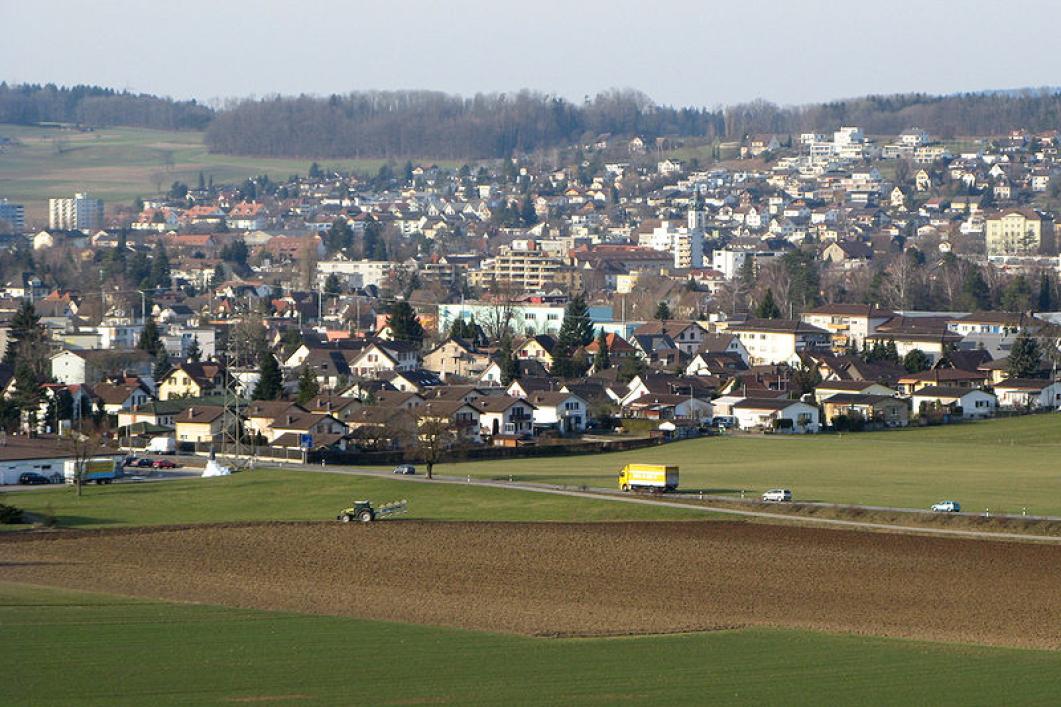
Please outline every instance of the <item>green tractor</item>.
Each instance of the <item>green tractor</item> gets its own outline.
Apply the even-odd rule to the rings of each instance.
[[[358,500],[351,506],[341,511],[337,517],[340,522],[360,521],[365,523],[406,512],[408,502],[404,500],[380,506],[377,510],[373,508],[369,500]]]

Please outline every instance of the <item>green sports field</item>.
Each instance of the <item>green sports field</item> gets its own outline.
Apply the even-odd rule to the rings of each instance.
[[[660,447],[613,454],[481,462],[439,466],[439,473],[469,474],[474,477],[538,481],[575,486],[615,487],[617,471],[630,462],[678,464],[683,491],[733,495],[756,494],[770,487],[791,487],[796,500],[923,508],[943,499],[959,500],[965,510],[1052,515],[1061,515],[1061,414],[1046,414],[952,426],[838,435],[796,436],[733,435],[680,442]]]
[[[1061,654],[761,629],[675,635],[596,639],[530,638],[343,618],[144,601],[0,583],[0,623],[6,668],[2,701],[9,704],[442,704],[706,704],[1050,704],[1061,692]]]
[[[180,180],[194,187],[200,171],[218,183],[235,183],[259,174],[268,174],[275,180],[284,179],[293,174],[306,174],[312,160],[243,157],[209,153],[203,143],[203,133],[194,131],[167,131],[132,128],[105,128],[83,133],[69,130],[0,124],[0,136],[11,138],[16,143],[0,149],[0,197],[26,205],[27,221],[45,217],[48,197],[72,195],[75,191],[86,191],[108,202],[130,203],[134,198],[167,190],[172,182]],[[373,174],[385,160],[343,160],[321,159],[321,167]]]

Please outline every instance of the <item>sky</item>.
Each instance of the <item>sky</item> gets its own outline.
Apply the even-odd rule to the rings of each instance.
[[[935,93],[1061,85],[1061,53],[1052,49],[1053,29],[1061,20],[1061,4],[1053,0],[892,0],[878,3],[837,0],[683,0],[481,1],[239,0],[0,0],[0,81],[66,84],[86,83],[220,104],[224,99],[302,93],[324,95],[371,89],[430,89],[465,95],[532,89],[576,100],[612,88],[637,88],[662,104],[716,107],[760,98],[787,105],[878,93],[917,91]]]

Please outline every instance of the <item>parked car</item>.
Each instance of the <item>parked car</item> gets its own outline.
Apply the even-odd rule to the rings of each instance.
[[[770,489],[762,494],[762,502],[790,502],[792,499],[792,492],[788,489]]]
[[[416,472],[415,467],[411,464],[400,464],[394,468],[392,473],[396,474],[407,475],[414,475]]]
[[[44,485],[52,483],[46,476],[36,472],[25,472],[20,475],[18,483],[22,485]]]
[[[729,429],[735,427],[737,422],[736,418],[732,416],[716,416],[712,418],[712,424],[719,429]]]
[[[152,468],[157,469],[174,469],[179,468],[180,465],[170,460],[166,459],[158,459],[153,462]]]
[[[138,468],[148,468],[153,466],[154,462],[151,458],[143,457],[135,460],[135,461],[131,466]]]
[[[936,503],[931,506],[931,510],[934,512],[959,512],[962,510],[959,502],[951,500],[947,500]]]

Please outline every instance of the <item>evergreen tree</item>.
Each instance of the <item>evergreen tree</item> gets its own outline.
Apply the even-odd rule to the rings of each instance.
[[[154,379],[156,382],[160,381],[166,376],[170,369],[170,364],[168,356],[164,349],[160,349],[155,355],[155,361],[152,374]]]
[[[199,363],[201,359],[201,350],[197,336],[193,336],[193,339],[189,347],[187,354],[187,359],[191,362]]]
[[[328,277],[326,278],[323,289],[325,295],[332,296],[336,296],[340,294],[342,290],[342,285],[336,273],[330,273]]]
[[[1035,376],[1039,371],[1041,363],[1041,350],[1038,342],[1025,331],[1021,331],[1014,341],[1008,359],[1008,365],[1007,370],[1010,377],[1015,378],[1027,378]]]
[[[902,363],[905,369],[909,373],[918,373],[927,370],[931,367],[931,361],[927,355],[919,349],[913,349],[906,354],[903,358]]]
[[[303,366],[299,376],[298,382],[297,403],[303,404],[309,401],[319,393],[320,388],[316,377],[312,370],[307,366]]]
[[[960,304],[963,308],[978,311],[990,309],[991,303],[991,295],[989,286],[978,268],[970,268],[963,281],[960,298]]]
[[[666,301],[660,301],[657,305],[654,317],[657,321],[665,322],[671,319],[671,312],[669,306]]]
[[[796,305],[801,311],[810,306],[816,305],[821,299],[821,292],[819,266],[814,254],[805,250],[794,250],[781,257],[782,264],[789,277],[788,300]]]
[[[601,329],[596,340],[597,344],[597,351],[594,358],[594,369],[597,371],[605,370],[611,367],[610,357],[608,348],[606,335],[603,329]]]
[[[561,326],[559,337],[561,343],[566,343],[570,350],[586,345],[593,341],[594,335],[594,330],[588,307],[583,294],[578,294],[569,301],[565,308],[564,316]]]
[[[308,177],[311,179],[319,179],[322,175],[322,171],[318,163],[314,161],[311,164],[308,171]]]
[[[528,227],[534,226],[538,221],[537,213],[530,198],[525,198],[522,202],[520,209],[520,219],[522,222],[523,226]]]
[[[149,317],[146,321],[137,344],[138,349],[149,353],[153,356],[158,354],[164,348],[162,344],[157,326],[153,318]]]
[[[1053,311],[1053,285],[1048,275],[1044,271],[1040,277],[1040,282],[1039,293],[1037,303],[1037,311],[1042,312],[1049,311]]]
[[[3,358],[3,363],[11,366],[15,365],[19,348],[26,344],[36,344],[45,342],[45,334],[40,324],[40,318],[36,313],[33,304],[28,300],[23,300],[11,321],[7,337],[7,343]]]
[[[1014,312],[1024,312],[1030,310],[1032,305],[1032,288],[1024,274],[1019,274],[1010,281],[1003,290],[1001,302],[1002,308],[1007,311]]]
[[[35,429],[40,405],[45,396],[43,387],[46,379],[39,366],[36,366],[29,356],[21,355],[17,359],[14,371],[15,390],[11,398],[12,401],[25,417],[31,429]]]
[[[153,289],[168,288],[170,285],[170,266],[168,256],[164,246],[160,240],[153,253],[148,278],[148,288]]]
[[[773,319],[780,318],[781,312],[775,300],[772,289],[768,288],[762,300],[755,309],[755,317],[761,319]]]
[[[390,328],[393,339],[397,341],[404,341],[419,345],[423,342],[424,330],[418,319],[415,310],[407,301],[397,301],[392,306],[388,315],[387,323]]]
[[[755,265],[753,257],[746,255],[743,260],[739,272],[739,278],[742,284],[749,287],[753,285],[755,281]]]
[[[507,386],[514,380],[520,378],[521,374],[521,370],[513,351],[511,337],[507,334],[502,338],[498,353],[501,382],[503,386]]]
[[[899,364],[900,360],[895,340],[889,339],[884,348],[884,356],[883,360]]]
[[[270,351],[261,351],[258,362],[260,377],[253,394],[253,398],[259,400],[277,400],[283,395],[283,377],[276,359]]]

